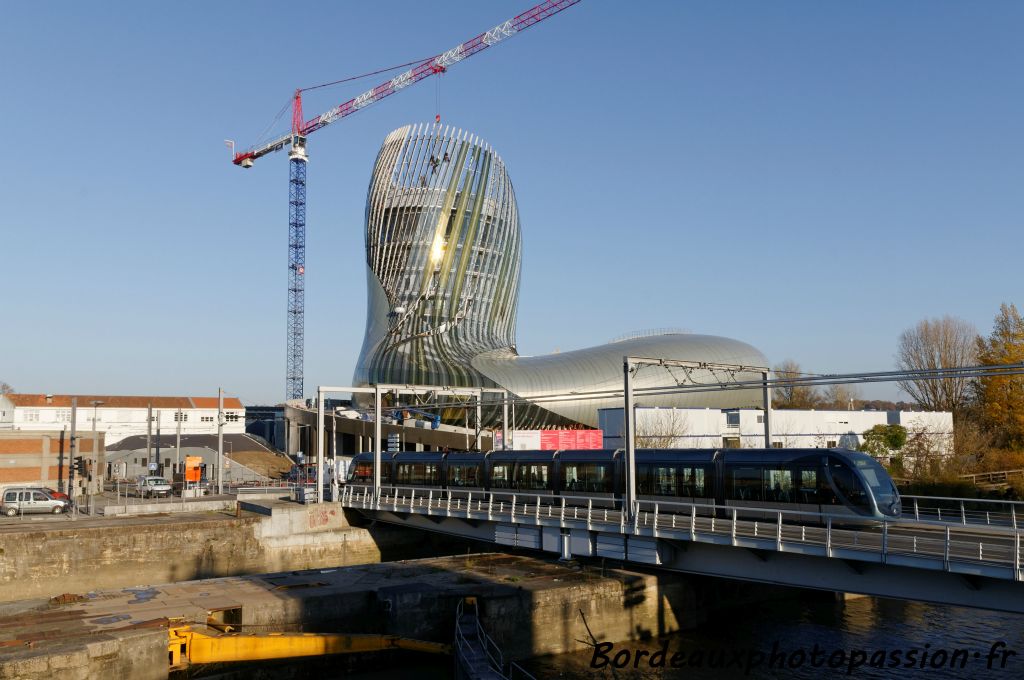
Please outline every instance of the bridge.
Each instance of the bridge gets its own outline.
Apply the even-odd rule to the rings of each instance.
[[[448,492],[411,487],[383,487],[376,496],[372,486],[350,485],[341,490],[339,502],[372,520],[449,534],[490,543],[553,553],[563,558],[596,557],[689,573],[751,581],[1024,613],[1020,532],[1015,525],[1019,507],[968,512],[965,500],[962,512],[943,522],[923,498],[905,497],[908,515],[899,519],[880,521],[828,514],[680,502],[635,501],[632,512],[597,505],[594,498],[545,496],[502,492]]]
[[[637,495],[633,375],[642,366],[677,367],[685,370],[713,365],[686,361],[623,356],[623,387],[608,394],[624,399],[625,479],[621,502],[577,496],[523,494],[508,490],[476,492],[381,485],[381,396],[386,391],[459,395],[467,389],[389,385],[318,388],[317,453],[323,455],[324,399],[331,392],[373,393],[375,403],[373,484],[346,486],[340,493],[340,502],[374,520],[456,535],[465,538],[558,554],[561,558],[598,557],[676,571],[742,580],[1024,613],[1024,589],[1021,585],[1021,543],[1017,520],[1023,504],[980,504],[972,499],[906,497],[904,517],[882,520],[835,514],[696,502],[643,500]],[[974,378],[996,370],[1020,375],[1024,363],[1004,366],[772,379],[764,368],[758,381],[733,380],[710,386],[700,384],[667,386],[668,390],[762,389],[765,448],[771,445],[771,388],[779,385],[855,383],[904,379],[936,379],[953,374]],[[508,430],[509,393],[502,394],[503,430]],[[730,371],[753,370],[749,367],[714,364],[715,368]],[[471,394],[479,405],[483,390]],[[576,393],[551,398],[577,399]]]

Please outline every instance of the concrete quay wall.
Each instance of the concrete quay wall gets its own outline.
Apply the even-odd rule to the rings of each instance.
[[[225,515],[198,515],[157,521],[112,519],[9,530],[0,533],[0,602],[151,584],[226,576],[351,565],[466,551],[466,543],[438,535],[390,526],[376,526],[368,529],[350,526],[340,505],[300,506],[289,504],[272,506],[265,514],[246,513],[238,518]]]
[[[598,641],[620,642],[669,633],[697,622],[697,599],[692,579],[681,575],[656,576],[618,569],[600,570],[517,555],[493,553],[211,579],[97,593],[61,604],[24,601],[0,606],[0,646],[10,651],[0,655],[0,678],[84,680],[93,677],[114,677],[135,680],[167,677],[167,620],[178,617],[195,622],[208,617],[260,632],[291,631],[388,634],[452,643],[457,604],[465,597],[476,597],[484,625],[502,649],[505,660],[584,650],[592,632]],[[289,662],[290,677],[309,677],[301,672],[306,661]],[[242,678],[258,666],[236,667]]]

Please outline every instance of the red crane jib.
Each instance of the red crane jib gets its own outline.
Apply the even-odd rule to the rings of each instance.
[[[305,136],[432,75],[445,72],[448,67],[493,45],[581,1],[577,0],[546,0],[546,1],[448,51],[426,60],[393,78],[337,106],[318,116],[301,123],[301,103],[300,90],[295,93],[296,104],[293,114],[293,131],[266,144],[234,155],[233,164],[250,166],[253,160],[269,153],[280,150],[291,143],[293,135]]]

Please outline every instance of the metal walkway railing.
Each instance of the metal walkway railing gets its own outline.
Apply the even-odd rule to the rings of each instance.
[[[340,499],[349,508],[458,518],[504,524],[581,529],[623,535],[711,543],[902,566],[1018,581],[1022,580],[1020,532],[1013,527],[893,519],[883,521],[845,515],[694,503],[639,501],[631,517],[612,507],[599,507],[600,499],[578,497],[527,495],[504,492],[464,492],[455,494],[407,487],[387,487],[379,499],[374,499],[370,487],[348,486]]]
[[[457,677],[469,680],[511,680],[515,678],[523,678],[527,680],[536,680],[515,662],[505,664],[501,650],[483,628],[480,622],[475,598],[467,598],[459,602],[456,613],[454,644],[457,668]]]

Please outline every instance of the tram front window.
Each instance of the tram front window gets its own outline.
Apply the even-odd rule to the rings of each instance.
[[[829,458],[829,469],[833,482],[840,493],[855,507],[863,509],[869,509],[870,505],[868,497],[861,482],[851,469],[844,463],[838,460]]]
[[[878,462],[866,456],[864,457],[857,456],[854,461],[857,470],[863,478],[875,499],[879,511],[888,515],[899,515],[899,496],[890,476]]]
[[[350,467],[348,481],[351,483],[373,483],[373,463],[360,461]]]

